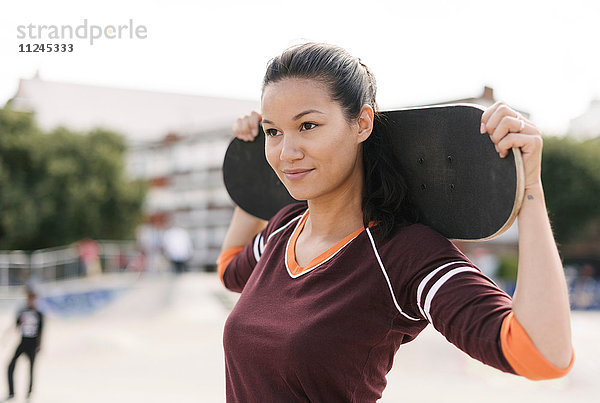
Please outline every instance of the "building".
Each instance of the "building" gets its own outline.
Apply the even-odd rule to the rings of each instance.
[[[231,127],[237,117],[260,107],[258,101],[104,87],[42,80],[37,75],[32,79],[20,79],[17,92],[9,102],[15,110],[33,111],[37,123],[43,130],[51,130],[61,125],[73,130],[86,131],[98,126],[124,134],[128,144],[127,171],[131,178],[149,180],[151,187],[144,207],[147,221],[141,230],[152,231],[154,238],[168,225],[173,224],[185,228],[191,236],[195,249],[191,265],[195,267],[209,267],[214,265],[234,207],[222,183],[221,167],[226,147],[232,138]]]
[[[593,99],[591,102],[587,110],[581,115],[571,120],[569,125],[568,134],[573,137],[579,140],[583,140],[595,138],[600,138],[600,99]]]
[[[485,85],[481,96],[452,100],[432,104],[420,105],[422,106],[426,106],[443,104],[464,103],[468,103],[477,104],[486,107],[493,105],[497,101],[494,96],[494,89]],[[530,115],[529,113],[518,109],[515,109],[520,113],[526,118],[529,119]]]
[[[9,101],[14,109],[35,112],[36,122],[43,130],[51,130],[58,126],[62,125],[72,130],[89,130],[95,127],[102,127],[122,133],[129,144],[146,143],[163,139],[170,133],[185,135],[213,130],[217,128],[229,130],[232,124],[232,119],[253,108],[259,108],[259,101],[225,98],[107,87],[41,80],[37,74],[33,79],[21,79],[15,96]]]
[[[158,229],[165,228],[172,224],[186,229],[191,237],[196,250],[191,265],[204,268],[212,268],[215,264],[233,212],[233,205],[223,184],[221,167],[227,146],[232,138],[230,121],[229,127],[207,130],[185,136],[170,134],[160,141],[132,146],[129,151],[128,170],[131,176],[149,180],[151,184],[145,207],[149,222]]]

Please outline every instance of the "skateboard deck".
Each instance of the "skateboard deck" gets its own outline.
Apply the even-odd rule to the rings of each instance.
[[[420,213],[420,222],[431,227],[449,239],[468,241],[477,241],[491,239],[501,234],[511,226],[518,213],[524,192],[524,175],[521,155],[519,148],[513,148],[505,158],[500,158],[488,134],[481,134],[479,129],[484,108],[474,104],[450,104],[382,111],[380,118],[375,121],[375,130],[390,130],[394,149],[409,189],[409,197]],[[231,141],[225,155],[223,166],[223,177],[226,188],[233,201],[245,211],[257,217],[268,220],[285,205],[298,201],[291,197],[266,160],[264,152],[264,133],[259,124],[259,135],[250,143],[235,138]]]

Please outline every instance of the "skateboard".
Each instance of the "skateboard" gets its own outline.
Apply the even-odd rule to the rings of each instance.
[[[520,208],[524,192],[524,173],[522,160],[519,148],[513,148],[505,158],[500,158],[488,134],[480,134],[479,129],[484,108],[474,104],[445,104],[383,111],[375,122],[375,130],[390,130],[394,149],[409,189],[409,197],[420,213],[420,222],[431,227],[449,239],[464,241],[479,241],[491,239],[503,233],[512,225]],[[267,220],[287,204],[295,202],[267,162],[264,153],[264,133],[259,124],[259,134],[251,143],[234,138],[228,146],[223,163],[223,179],[227,190],[234,203],[252,215]]]

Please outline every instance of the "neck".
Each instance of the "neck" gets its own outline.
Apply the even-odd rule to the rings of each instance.
[[[312,237],[329,238],[341,238],[355,231],[363,226],[362,198],[363,180],[362,167],[358,165],[359,170],[350,176],[348,181],[346,182],[336,191],[316,199],[308,200],[308,205],[310,213],[303,230]]]

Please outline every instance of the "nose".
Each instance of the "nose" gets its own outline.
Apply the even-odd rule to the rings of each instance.
[[[300,146],[298,136],[293,133],[283,135],[281,143],[280,160],[288,162],[296,160],[301,159],[304,155]]]

